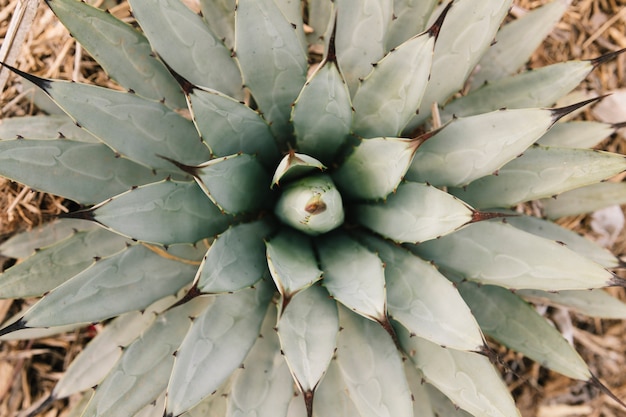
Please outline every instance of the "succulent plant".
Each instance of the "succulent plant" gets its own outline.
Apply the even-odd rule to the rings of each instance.
[[[0,246],[3,255],[25,259],[0,275],[1,298],[44,297],[1,329],[2,339],[39,337],[101,321],[108,323],[75,360],[45,403],[97,386],[80,405],[84,416],[428,416],[439,415],[518,416],[514,402],[492,362],[496,356],[486,345],[486,335],[571,378],[590,382],[608,392],[564,338],[527,301],[538,300],[610,317],[626,318],[626,306],[598,288],[625,283],[612,270],[623,265],[617,257],[582,237],[547,220],[509,209],[568,192],[597,193],[596,184],[626,169],[625,156],[589,149],[619,127],[588,121],[589,129],[576,128],[561,118],[597,99],[562,107],[552,107],[611,55],[518,72],[566,8],[568,2],[557,0],[501,27],[512,0],[409,1],[405,0],[200,0],[201,15],[177,0],[129,0],[138,28],[77,0],[46,0],[49,7],[124,91],[38,77],[10,68],[45,92],[67,115],[34,116],[5,120],[0,127],[0,175],[78,203],[77,209],[55,221],[11,238]]]

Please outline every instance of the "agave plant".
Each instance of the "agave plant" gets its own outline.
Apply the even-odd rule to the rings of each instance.
[[[46,0],[48,6],[124,91],[38,77],[10,68],[36,85],[67,114],[6,119],[0,127],[0,175],[76,202],[79,208],[60,219],[10,239],[0,246],[3,255],[25,259],[0,275],[1,298],[44,297],[1,329],[2,338],[31,338],[110,320],[77,358],[43,404],[88,390],[76,416],[430,416],[437,415],[516,416],[519,412],[493,364],[486,335],[560,373],[605,389],[566,340],[527,301],[569,306],[594,315],[625,318],[626,306],[598,288],[625,283],[612,270],[623,264],[616,256],[548,220],[509,210],[523,203],[571,192],[598,195],[600,182],[626,170],[625,156],[589,149],[621,126],[589,122],[567,122],[561,118],[593,101],[554,107],[597,66],[616,55],[557,64],[526,72],[519,70],[568,5],[557,0],[501,27],[512,0],[405,1],[379,0],[200,0],[201,15],[178,0],[129,0],[138,28],[77,0]]]

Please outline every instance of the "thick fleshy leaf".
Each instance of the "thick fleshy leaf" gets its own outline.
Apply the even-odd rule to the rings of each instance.
[[[122,357],[104,380],[98,386],[94,396],[81,416],[88,417],[103,417],[128,416],[133,415],[146,405],[155,400],[166,387],[175,360],[173,354],[179,346],[192,324],[192,318],[202,313],[213,300],[207,297],[196,297],[196,298],[157,317],[153,324],[136,340],[124,350]]]
[[[436,186],[463,186],[481,177],[491,174],[523,152],[547,131],[557,118],[553,111],[546,109],[531,109],[502,110],[465,118],[456,118],[419,147],[407,175],[408,180],[429,183]]]
[[[97,138],[75,124],[73,120],[64,114],[57,114],[53,115],[43,115],[16,117],[8,118],[0,121],[0,139],[5,140],[17,139],[18,138],[37,139],[66,138],[82,142],[97,143],[101,142]]]
[[[626,183],[622,182],[604,182],[590,185],[559,194],[556,198],[546,199],[541,201],[545,215],[551,219],[555,219],[567,216],[588,213],[616,204],[626,204]]]
[[[9,269],[0,274],[0,298],[25,298],[43,295],[94,264],[98,258],[107,257],[123,250],[131,242],[121,236],[103,229],[99,228],[94,230],[75,232],[69,237],[51,246],[38,251],[33,255]]]
[[[307,7],[308,22],[308,26],[312,29],[311,33],[306,34],[309,44],[322,44],[324,41],[324,36],[331,20],[333,15],[334,6],[333,2],[329,2],[324,0],[314,0],[306,3]]]
[[[377,62],[384,56],[387,31],[393,17],[393,0],[339,0],[335,2],[337,12],[337,28],[335,40],[338,62],[352,95],[354,94],[361,79],[371,72],[373,64]]]
[[[556,123],[550,130],[539,139],[537,143],[546,146],[553,146],[577,148],[591,148],[595,146],[610,135],[616,132],[616,127],[610,124],[592,121],[570,121],[568,122]]]
[[[234,46],[235,32],[234,21],[235,0],[201,0],[199,1],[203,17],[206,21],[214,34],[220,39],[222,39],[226,46],[231,50]]]
[[[120,195],[96,207],[91,214],[96,221],[122,234],[139,240],[167,245],[175,243],[189,243],[196,242],[204,238],[212,237],[226,229],[230,223],[231,217],[225,215],[212,203],[195,183],[187,182],[164,181],[140,187]]]
[[[550,33],[569,6],[569,0],[555,0],[533,10],[518,19],[503,26],[496,35],[494,42],[480,60],[477,73],[473,75],[472,86],[476,87],[480,86],[486,82],[490,82],[516,73],[530,58],[532,54]],[[520,39],[525,40],[520,43]]]
[[[252,288],[231,294],[218,295],[212,305],[201,315],[195,319],[191,328],[176,354],[176,358],[168,389],[166,416],[178,416],[209,396],[239,367],[257,339],[265,313],[272,295],[271,286],[265,282]]]
[[[280,344],[274,328],[276,324],[276,308],[270,305],[262,325],[260,335],[243,363],[242,369],[238,372],[228,395],[228,412],[223,416],[232,417],[251,415],[258,417],[285,417],[289,403],[293,396],[293,380],[290,374],[288,366],[280,352]]]
[[[412,333],[443,346],[463,350],[473,351],[481,348],[484,344],[481,332],[469,309],[451,282],[437,271],[430,263],[422,260],[405,249],[394,246],[383,240],[363,235],[359,239],[367,246],[375,251],[385,264],[385,274],[389,315],[402,324]],[[446,303],[440,303],[443,298]]]
[[[0,141],[0,175],[39,190],[57,195],[86,204],[94,204],[128,190],[133,186],[142,185],[162,179],[163,175],[157,176],[151,169],[116,155],[110,148],[103,144],[78,142],[65,139],[55,140],[18,140]]]
[[[316,241],[321,267],[324,272],[323,283],[332,297],[353,311],[373,320],[386,321],[386,301],[384,275],[384,265],[378,256],[353,239],[342,233],[324,235]]]
[[[300,1],[296,0],[273,0],[287,20],[295,30],[295,33],[302,46],[303,50],[306,50],[308,46],[305,35],[303,20],[303,6]]]
[[[183,168],[197,179],[199,185],[213,203],[221,210],[227,213],[237,214],[251,212],[264,208],[268,208],[271,202],[270,193],[270,179],[269,175],[260,162],[252,155],[240,153],[211,160],[198,166]]]
[[[263,239],[273,231],[273,224],[267,220],[260,220],[249,223],[244,223],[233,226],[217,237],[208,250],[198,273],[197,282],[198,289],[204,293],[210,293],[233,292],[251,286],[263,278],[269,278],[266,256],[266,249]]]
[[[375,65],[371,72],[360,83],[352,101],[355,111],[353,126],[354,133],[363,137],[392,136],[398,136],[419,107],[429,80],[435,41],[441,22],[436,22],[435,28],[412,38],[392,50],[379,61]]]
[[[544,304],[554,306],[561,307],[592,317],[621,320],[626,319],[626,303],[612,296],[602,289],[561,291],[557,292],[551,292],[528,289],[517,292],[518,295],[536,304]]]
[[[126,89],[131,89],[140,95],[153,100],[164,100],[165,105],[178,108],[186,106],[181,88],[163,63],[157,59],[153,53],[151,45],[142,33],[116,18],[112,14],[91,6],[87,3],[70,0],[46,0],[46,2],[72,35],[94,58],[101,65],[108,75]]]
[[[355,205],[354,210],[355,217],[361,224],[385,237],[398,242],[420,242],[436,238],[449,233],[472,221],[473,212],[466,204],[450,195],[432,186],[411,182],[400,185],[395,193],[390,195],[385,202]]]
[[[346,416],[357,417],[362,417],[355,405],[354,399],[349,393],[345,381],[338,364],[336,358],[332,359],[326,372],[315,393],[313,410],[315,416],[334,417],[342,417]]]
[[[420,33],[426,29],[427,22],[437,2],[436,0],[394,0],[393,5],[393,18],[391,22],[387,33],[386,46],[386,50],[391,50],[412,37]]]
[[[177,293],[182,287],[192,281],[197,267],[164,258],[145,245],[134,245],[119,253],[108,258],[104,258],[49,293],[30,309],[21,320],[24,327],[41,327],[56,326],[75,323],[86,323],[100,321],[126,312],[145,308],[160,298]]]
[[[297,31],[283,15],[273,0],[237,0],[237,7],[235,15],[236,39],[235,52],[241,68],[245,84],[249,89],[280,143],[284,143],[291,133],[292,128],[289,122],[291,107],[306,80],[307,56],[297,36]]]
[[[411,391],[413,407],[413,416],[426,417],[451,417],[449,416],[440,414],[436,415],[431,404],[429,393],[426,388],[423,376],[420,371],[416,368],[410,360],[404,360],[404,372],[406,376],[407,382]]]
[[[626,158],[622,155],[593,150],[545,147],[537,145],[525,151],[523,155],[506,164],[497,174],[478,179],[462,189],[450,190],[453,194],[477,208],[504,207],[535,199],[551,197],[560,193],[601,181],[626,170]]]
[[[274,165],[279,156],[277,146],[268,124],[259,114],[244,104],[237,100],[213,90],[194,88],[188,95],[194,122],[203,139],[215,157],[223,157],[241,152],[256,155],[260,162],[269,167]]]
[[[353,399],[356,407],[362,417],[404,417],[413,416],[413,410],[411,400],[411,394],[404,373],[401,357],[393,341],[380,325],[341,308],[339,314],[341,330],[338,337],[337,362],[343,375],[350,395]]]
[[[150,2],[135,0],[129,0],[132,11],[154,49],[172,69],[193,84],[217,90],[230,96],[239,98],[243,97],[243,93],[241,76],[236,64],[231,56],[231,52],[211,31],[202,19],[179,0],[161,0]]]
[[[449,398],[431,384],[425,383],[423,385],[428,394],[433,413],[434,411],[438,417],[474,417],[473,415],[460,408],[452,402]]]
[[[291,116],[294,126],[296,148],[301,152],[312,155],[325,163],[331,163],[339,149],[345,142],[352,124],[353,112],[348,89],[335,61],[324,60],[305,84],[294,104]]]
[[[605,287],[613,284],[613,274],[594,262],[577,254],[560,244],[523,231],[502,222],[485,221],[472,224],[452,234],[414,246],[414,251],[425,259],[432,260],[436,265],[456,272],[466,279],[480,283],[498,285],[513,289],[540,289],[551,291]]]
[[[322,278],[322,271],[318,268],[317,261],[312,243],[309,237],[290,228],[283,228],[278,234],[266,242],[266,254],[268,266],[277,288],[283,297],[290,298],[296,293],[308,287],[317,281]]]
[[[272,179],[271,189],[282,181],[286,182],[305,175],[308,173],[321,172],[327,168],[318,160],[306,154],[301,154],[291,151],[286,155],[284,156],[276,169]]]
[[[550,324],[531,306],[524,301],[517,295],[501,287],[486,285],[480,287],[470,281],[457,283],[459,291],[468,304],[484,332],[506,346],[519,352],[548,368],[571,378],[587,381],[591,378],[590,371],[581,357],[555,327]]]
[[[444,348],[417,336],[411,337],[406,330],[398,326],[398,336],[404,351],[408,353],[412,361],[423,373],[426,380],[440,390],[458,406],[475,416],[494,417],[505,417],[520,416],[512,397],[497,371],[491,364],[488,358],[472,352],[467,352]]]
[[[134,417],[162,417],[162,413],[165,408],[166,392],[162,391],[156,399],[152,402],[143,407],[139,412],[134,415]]]
[[[339,323],[336,303],[322,286],[312,286],[296,294],[284,308],[277,324],[277,330],[282,351],[296,382],[303,393],[312,395],[328,367],[337,346],[337,334],[339,330]]]
[[[383,199],[396,190],[410,165],[420,141],[412,139],[390,138],[379,137],[381,138],[363,139],[360,143],[333,174],[333,178],[342,191],[342,195],[357,200],[368,200]]]

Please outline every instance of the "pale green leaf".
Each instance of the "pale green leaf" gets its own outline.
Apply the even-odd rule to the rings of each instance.
[[[303,18],[303,6],[300,0],[274,0],[274,1],[284,16],[294,29],[296,35],[302,46],[303,50],[307,50],[308,44],[305,36]]]
[[[325,170],[326,168],[320,161],[308,155],[297,153],[292,151],[285,155],[276,169],[272,179],[271,189],[282,181],[288,182],[289,181],[304,176],[309,173],[320,172]]]
[[[191,328],[177,352],[173,371],[169,382],[166,415],[178,416],[211,395],[242,363],[258,337],[262,322],[272,295],[270,284],[265,283],[240,291],[233,294],[218,295],[212,305],[201,315],[195,319]]]
[[[393,14],[394,18],[391,22],[387,33],[386,46],[386,50],[391,50],[410,38],[418,34],[426,29],[428,19],[437,3],[437,0],[394,0],[393,5]]]
[[[626,319],[626,303],[612,296],[603,289],[579,290],[552,292],[528,289],[529,290],[520,290],[517,294],[526,299],[536,304],[545,304],[564,308],[592,317],[622,320]]]
[[[312,28],[313,32],[307,34],[307,39],[310,44],[323,44],[325,34],[333,15],[334,9],[334,3],[324,0],[312,0],[306,2],[308,15],[308,25]]]
[[[54,115],[39,115],[7,118],[0,121],[0,139],[5,140],[18,139],[16,138],[39,139],[66,138],[82,142],[99,143],[98,139],[83,129],[77,126],[71,118],[64,114],[56,114]]]
[[[395,193],[390,195],[386,201],[376,203],[355,205],[354,210],[355,219],[364,226],[384,236],[397,242],[420,242],[436,238],[458,229],[472,220],[473,211],[460,200],[432,186],[412,182],[408,182],[400,185]]]
[[[436,415],[431,404],[429,393],[426,388],[422,374],[413,364],[410,360],[404,360],[404,372],[412,395],[413,411],[413,417],[449,417],[441,414]]]
[[[540,289],[551,291],[605,287],[613,283],[613,274],[594,262],[578,254],[558,243],[523,231],[505,223],[484,221],[472,224],[452,234],[414,246],[414,250],[419,256],[432,261],[438,266],[456,272],[466,279],[485,284],[498,285],[513,289]]]
[[[539,139],[537,143],[546,146],[555,146],[577,148],[592,148],[616,131],[616,127],[610,124],[592,121],[570,121],[566,122],[556,123],[550,130]]]
[[[436,413],[437,417],[473,417],[473,416],[453,403],[450,399],[437,389],[430,384],[424,383],[423,385],[428,394],[432,406],[432,410]]]
[[[203,17],[215,35],[222,39],[226,46],[230,49],[234,48],[235,37],[234,18],[235,0],[201,0],[199,1]]]
[[[347,416],[356,417],[362,417],[357,409],[354,400],[350,395],[338,364],[336,358],[332,359],[327,370],[316,391],[313,404],[314,416],[325,417],[343,417]]]
[[[622,182],[604,182],[590,185],[562,193],[555,198],[542,200],[541,203],[543,207],[544,214],[551,219],[556,219],[562,217],[581,214],[588,213],[616,204],[626,204],[626,183]]]

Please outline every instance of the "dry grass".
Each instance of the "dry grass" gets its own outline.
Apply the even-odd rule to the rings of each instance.
[[[89,338],[94,328],[57,337],[34,341],[3,342],[0,346],[0,416],[13,416],[50,392],[56,380]],[[606,396],[582,382],[574,381],[549,371],[505,349],[498,350],[512,371],[504,375],[516,397],[524,417],[567,417],[571,416],[610,417],[626,416],[626,412]],[[626,47],[626,0],[575,0],[565,17],[528,63],[531,68],[571,59],[588,59]],[[42,76],[113,86],[106,76],[80,48],[45,7],[41,7],[16,64],[23,70]],[[574,338],[577,348],[590,367],[592,372],[613,389],[620,398],[626,399],[626,331],[626,324],[620,321],[591,319],[574,315],[568,315],[574,325]],[[29,228],[65,210],[63,199],[37,192],[0,178],[0,240],[16,231]],[[579,90],[603,94],[619,88],[626,88],[626,55],[596,69],[581,86]],[[32,114],[37,111],[32,102],[33,93],[26,91],[15,77],[11,77],[8,86],[0,95],[0,118]],[[0,39],[4,38],[10,18],[18,0],[0,0]],[[562,224],[583,233],[589,233],[587,216],[561,219]],[[0,301],[0,321],[21,309],[25,302]],[[68,401],[58,401],[42,415],[47,417],[66,416]],[[615,136],[603,144],[601,148],[626,154],[626,144]],[[521,12],[547,2],[547,0],[516,0],[515,12]],[[624,232],[611,249],[620,256],[626,254],[626,237]],[[119,17],[129,18],[128,8],[122,4],[111,11]],[[626,300],[623,289],[610,289],[614,295]],[[591,119],[588,109],[581,117]],[[0,269],[7,260],[0,258]],[[558,317],[553,310],[548,317]]]

